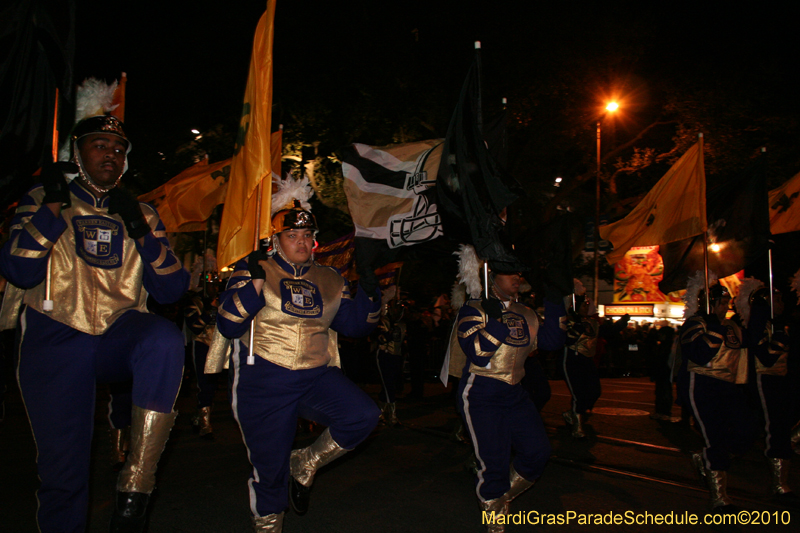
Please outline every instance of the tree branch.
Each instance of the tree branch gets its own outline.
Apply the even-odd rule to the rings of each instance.
[[[561,188],[559,192],[552,198],[545,209],[544,220],[548,220],[553,216],[558,205],[576,189],[590,179],[596,176],[596,168],[578,176],[569,182],[567,186]],[[677,123],[676,119],[668,121],[659,121],[652,123],[640,131],[635,137],[601,157],[601,164],[616,157],[621,153],[642,139],[649,131],[658,126]]]

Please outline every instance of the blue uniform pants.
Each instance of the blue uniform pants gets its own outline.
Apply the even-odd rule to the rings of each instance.
[[[592,358],[586,357],[571,350],[567,350],[564,356],[563,370],[566,382],[573,398],[572,407],[576,414],[585,414],[587,410],[591,410],[601,394],[601,384],[597,369]]]
[[[748,404],[744,390],[740,385],[689,371],[690,384],[689,393],[694,414],[706,443],[703,454],[706,468],[713,471],[728,471],[730,464],[731,454],[738,455],[745,454],[756,439],[756,428],[755,417]]]
[[[29,308],[24,311],[18,379],[38,450],[37,465],[41,485],[37,493],[39,502],[38,523],[42,533],[61,532],[83,533],[86,528],[88,502],[89,468],[94,417],[96,384],[133,380],[132,393],[133,403],[141,408],[166,413],[171,412],[181,383],[183,360],[183,335],[172,322],[156,315],[130,311],[120,316],[104,334],[95,336],[80,332]]]
[[[253,470],[249,483],[251,511],[256,517],[283,512],[288,504],[289,459],[299,416],[328,426],[333,440],[342,448],[351,449],[367,438],[377,424],[380,412],[372,399],[342,374],[339,368],[326,366],[310,369],[290,370],[255,356],[253,365],[246,365],[247,348],[241,344],[241,354],[234,350],[231,367],[233,378],[233,413],[240,426]]]
[[[791,431],[794,424],[792,409],[792,393],[789,382],[786,376],[757,374],[757,384],[761,407],[765,422],[766,444],[765,455],[770,458],[792,459],[791,436]]]
[[[486,501],[500,497],[508,491],[510,486],[509,471],[512,449],[516,452],[514,466],[515,471],[528,481],[534,481],[540,477],[550,456],[551,448],[542,420],[528,393],[520,384],[514,385],[492,378],[464,372],[459,383],[458,407],[472,438],[476,457],[480,465],[476,489],[479,499]]]

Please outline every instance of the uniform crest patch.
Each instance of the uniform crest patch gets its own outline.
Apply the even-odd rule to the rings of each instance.
[[[282,302],[281,307],[284,313],[293,316],[301,318],[318,318],[322,316],[323,304],[322,297],[319,289],[316,285],[306,280],[290,279],[281,279],[280,284],[281,298]]]
[[[85,262],[91,266],[108,269],[113,269],[121,267],[124,238],[124,234],[121,223],[109,218],[94,216],[72,217],[76,244],[76,253]]]
[[[526,322],[524,318],[516,313],[504,312],[502,316],[503,323],[509,328],[510,332],[505,342],[510,345],[515,346],[524,346],[530,344],[529,330]]]

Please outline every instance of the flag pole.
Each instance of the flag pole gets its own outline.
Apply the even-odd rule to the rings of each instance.
[[[58,125],[59,89],[56,87],[55,96],[54,115],[53,122],[52,145],[52,159],[54,163],[58,161],[58,142],[59,138]],[[42,307],[43,311],[52,311],[54,307],[54,304],[51,298],[51,265],[52,253],[48,255],[46,268],[45,291],[45,296]]]
[[[709,280],[709,276],[708,245],[709,247],[708,238],[708,232],[706,229],[703,234],[703,239],[704,277],[705,299],[706,314],[710,314]],[[698,133],[698,140],[700,156],[702,158],[704,157],[703,146],[703,133]],[[707,199],[703,199],[704,203]]]
[[[481,73],[482,69],[481,64],[481,41],[475,41],[474,43],[477,86],[477,98],[476,121],[478,132],[482,134],[483,125],[482,116],[482,86]],[[484,261],[483,269],[484,285],[484,295],[487,300],[489,297],[489,288],[488,265],[488,261]]]
[[[255,222],[255,234],[254,238],[253,251],[257,251],[259,247],[260,235],[261,204],[262,200],[263,179],[258,181],[257,190]],[[250,322],[249,339],[249,353],[247,359],[247,365],[254,365],[255,361],[254,354],[254,320]]]
[[[477,88],[477,115],[476,119],[478,130],[481,134],[483,129],[482,112],[482,83],[481,46],[481,41],[475,41],[474,44],[475,51],[476,75],[478,87]]]
[[[203,238],[202,261],[202,275],[201,273],[203,284],[203,296],[204,298],[208,296],[207,289],[207,277],[206,272],[207,268],[206,261],[206,255],[208,236],[208,225],[210,220],[206,222],[206,227],[204,230]]]
[[[774,294],[773,261],[772,249],[774,243],[770,235],[768,251],[769,284],[770,302],[770,317],[774,322]],[[764,154],[766,151],[766,147],[761,147],[761,154]]]

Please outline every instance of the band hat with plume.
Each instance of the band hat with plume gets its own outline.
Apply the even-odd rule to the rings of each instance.
[[[311,208],[309,201],[313,195],[314,191],[310,184],[308,176],[304,176],[301,180],[297,180],[288,175],[283,179],[278,179],[277,176],[273,176],[273,183],[275,186],[275,191],[272,196],[271,213],[272,216],[283,210],[292,208],[294,200],[298,200],[302,208],[310,212]]]
[[[685,304],[684,313],[684,319],[691,317],[698,313],[700,302],[699,300],[701,291],[704,291],[705,285],[705,277],[703,271],[697,271],[689,278],[686,291],[682,298]],[[709,288],[717,283],[718,279],[715,273],[709,270],[708,277]]]
[[[272,197],[271,231],[272,235],[293,229],[310,229],[316,234],[319,230],[315,216],[310,212],[311,207],[308,201],[314,193],[307,176],[298,181],[288,175],[285,179],[272,178],[275,191]]]
[[[739,287],[739,292],[735,300],[735,307],[744,325],[748,325],[749,321],[751,306],[751,296],[758,290],[764,287],[764,283],[756,278],[744,278]]]
[[[75,120],[73,128],[85,120],[92,117],[112,115],[119,105],[114,103],[115,93],[119,85],[116,80],[110,84],[95,78],[87,78],[76,90],[76,103]],[[74,146],[72,131],[63,144],[59,152],[59,160],[68,161],[72,158]],[[130,152],[132,143],[123,135],[128,145],[126,154]]]

